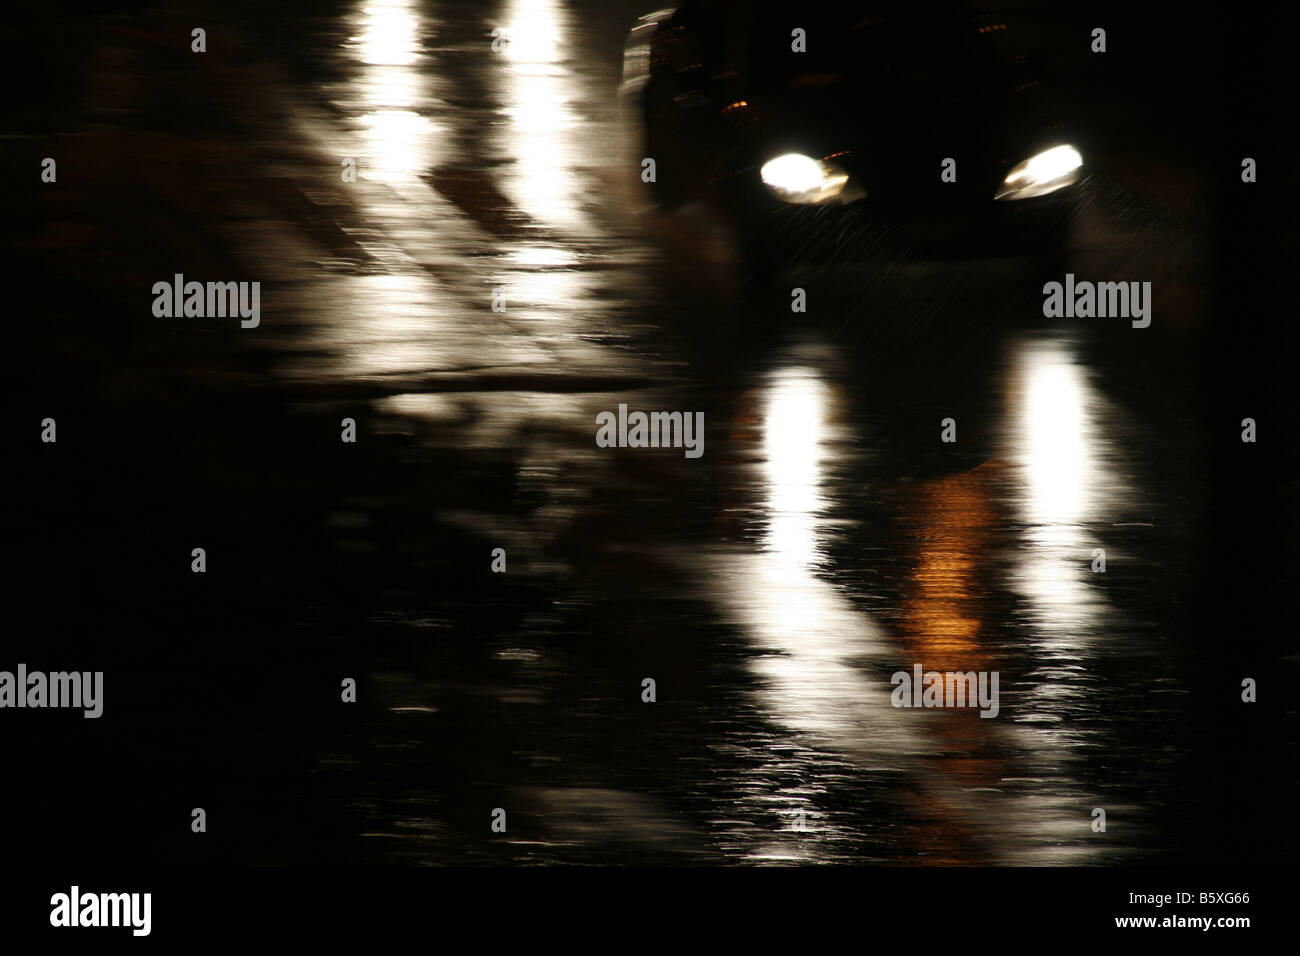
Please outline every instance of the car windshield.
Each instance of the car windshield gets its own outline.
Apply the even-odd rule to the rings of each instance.
[[[761,12],[750,18],[743,46],[748,69],[760,86],[823,88],[848,81],[890,84],[908,88],[967,81],[973,74],[989,75],[1003,65],[1005,27],[990,21],[983,31],[971,17],[946,7],[919,12],[916,8],[873,4],[760,2]],[[803,52],[794,52],[795,30],[802,30]]]

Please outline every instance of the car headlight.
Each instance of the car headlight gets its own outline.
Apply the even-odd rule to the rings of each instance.
[[[760,173],[762,180],[771,192],[783,201],[801,204],[815,204],[841,197],[849,181],[849,174],[833,163],[796,153],[788,153],[770,160],[761,167]]]
[[[1077,182],[1083,162],[1081,154],[1072,145],[1061,145],[1042,152],[1015,166],[1005,178],[994,198],[998,200],[1011,200],[1031,198],[1048,194]]]

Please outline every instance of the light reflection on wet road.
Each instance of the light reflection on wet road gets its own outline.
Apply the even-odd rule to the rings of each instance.
[[[429,578],[504,546],[511,560],[498,614],[479,615],[498,583],[428,608],[416,585],[393,585],[367,619],[389,642],[366,648],[365,685],[383,700],[363,734],[322,748],[315,769],[332,804],[360,820],[362,859],[407,862],[586,861],[1047,863],[1158,859],[1175,839],[1148,824],[1156,807],[1176,799],[1177,769],[1192,742],[1175,734],[1183,688],[1163,630],[1168,575],[1197,547],[1203,496],[1195,440],[1170,417],[1187,369],[1161,368],[1158,408],[1133,384],[1158,338],[1196,325],[1199,289],[1149,261],[1153,231],[1188,233],[1188,226],[1112,220],[1142,203],[1099,175],[1072,259],[1081,272],[1128,244],[1127,275],[1178,283],[1179,312],[1160,311],[1151,331],[1050,326],[1027,279],[989,280],[937,264],[867,278],[845,299],[828,290],[806,319],[733,297],[725,270],[686,238],[689,217],[649,211],[617,106],[617,37],[632,17],[573,10],[564,0],[511,0],[494,13],[475,4],[363,0],[308,30],[304,62],[327,78],[316,84],[280,79],[272,95],[288,112],[277,171],[284,190],[302,193],[347,239],[329,243],[286,215],[248,236],[243,255],[260,266],[271,373],[297,407],[369,413],[387,452],[423,464],[395,498],[382,470],[341,487],[322,515],[337,553],[384,550],[377,527],[393,527],[412,569]],[[705,456],[596,448],[594,416],[618,406],[705,412]],[[919,664],[936,671],[999,671],[1000,714],[892,708],[890,674]],[[511,809],[511,831],[492,845],[462,837],[494,805]],[[1178,494],[1156,493],[1154,476],[1171,455],[1187,464]],[[1091,808],[1104,805],[1114,824],[1104,839],[1089,830]],[[357,158],[357,183],[339,183],[336,171],[343,156]],[[1110,579],[1089,571],[1094,547],[1106,547]],[[947,414],[959,421],[956,447],[937,440]],[[642,677],[658,679],[659,703],[639,702]],[[491,53],[492,29],[508,29],[510,47]],[[938,334],[898,329],[917,318]]]
[[[1111,606],[1089,570],[1092,552],[1119,524],[1183,521],[1143,502],[1141,449],[1162,453],[1153,435],[1115,433],[1124,413],[1110,410],[1074,340],[1034,320],[1032,295],[994,297],[976,306],[994,315],[1014,305],[1030,327],[985,351],[989,367],[958,370],[989,393],[980,462],[942,463],[938,414],[906,422],[928,434],[908,445],[938,476],[890,481],[888,456],[873,452],[873,430],[889,427],[873,400],[889,392],[854,368],[853,340],[836,340],[830,321],[790,337],[778,332],[730,360],[699,361],[673,314],[738,308],[731,299],[680,304],[663,272],[650,284],[643,265],[663,255],[629,217],[646,202],[629,173],[636,159],[623,144],[608,71],[584,45],[581,22],[557,0],[507,3],[497,23],[454,8],[387,0],[358,5],[336,54],[353,62],[351,79],[328,91],[336,114],[311,136],[359,159],[355,219],[370,235],[379,274],[314,281],[300,300],[311,367],[288,360],[283,374],[368,379],[450,373],[464,378],[443,393],[444,378],[382,400],[385,411],[436,421],[439,444],[470,457],[489,448],[526,449],[516,479],[541,500],[524,525],[482,514],[484,502],[436,502],[445,517],[500,543],[555,596],[551,628],[514,638],[499,653],[542,675],[569,601],[608,603],[613,622],[629,587],[653,611],[657,591],[679,581],[721,633],[733,633],[739,669],[709,678],[734,683],[751,727],[738,734],[723,720],[690,719],[681,730],[706,738],[712,764],[638,767],[656,787],[518,785],[513,799],[543,830],[508,837],[519,860],[580,859],[612,843],[691,858],[763,861],[858,859],[1041,863],[1116,860],[1133,851],[1140,812],[1098,786],[1086,755],[1114,734],[1101,707],[1095,658],[1143,638],[1143,627]],[[622,401],[634,408],[705,409],[707,461],[595,449],[594,413]],[[937,671],[1000,671],[1004,683],[1000,719],[980,721],[974,713],[891,708],[889,674],[917,662]],[[886,624],[836,570],[826,539],[830,529],[901,594],[895,620]],[[479,689],[525,722],[540,721],[550,705],[544,677],[512,687]],[[396,795],[373,806],[376,842],[414,826]],[[1094,804],[1128,823],[1126,835],[1101,842],[1088,830]],[[492,374],[564,378],[564,389],[492,387]],[[683,819],[666,792],[704,790],[703,813]],[[583,383],[586,377],[652,379],[657,385],[613,392]],[[704,536],[677,516],[682,500],[713,514]],[[845,487],[855,485],[856,508],[879,511],[871,523],[840,514]],[[582,740],[551,739],[538,735],[559,760],[575,759]],[[620,556],[598,584],[581,578],[607,550]],[[716,534],[721,519],[743,501],[745,531]],[[930,302],[905,289],[903,306],[939,313],[953,302]],[[486,53],[486,37],[500,25],[511,39],[502,54]],[[722,313],[720,325],[745,337],[748,321]],[[687,227],[658,216],[649,229],[672,234]],[[743,428],[715,412],[744,404]],[[493,290],[504,291],[506,311],[490,310]],[[632,496],[645,520],[619,513]],[[436,684],[413,697],[437,704]],[[417,851],[438,860],[440,840]],[[965,428],[968,406],[951,405]],[[902,401],[936,399],[918,389]]]

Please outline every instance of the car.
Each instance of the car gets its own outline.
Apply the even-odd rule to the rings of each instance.
[[[666,208],[700,203],[727,223],[754,275],[763,275],[789,262],[841,263],[912,257],[1022,256],[1053,270],[1066,251],[1070,224],[1088,174],[1079,137],[1066,121],[1066,111],[1012,27],[995,14],[964,12],[958,5],[853,3],[836,0],[686,0],[681,6],[642,18],[625,57],[625,91],[638,107],[646,158],[653,160],[652,194]]]

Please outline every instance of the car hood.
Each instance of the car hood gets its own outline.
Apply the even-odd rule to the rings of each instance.
[[[955,192],[985,195],[1010,167],[1061,136],[1063,123],[1059,107],[1007,25],[989,16],[846,15],[843,11],[814,5],[813,9],[767,23],[757,19],[749,29],[742,68],[745,130],[755,163],[783,152],[801,152],[821,157],[830,156],[869,186],[888,180],[893,192],[932,192],[942,184],[949,200]],[[805,30],[807,52],[793,53],[789,22]],[[957,183],[940,183],[940,161],[957,160]]]

